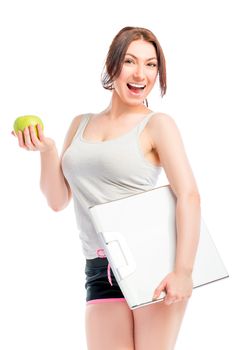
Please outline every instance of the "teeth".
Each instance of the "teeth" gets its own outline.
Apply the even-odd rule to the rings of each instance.
[[[129,83],[130,86],[138,88],[144,88],[145,86],[146,85],[142,85],[134,83]]]

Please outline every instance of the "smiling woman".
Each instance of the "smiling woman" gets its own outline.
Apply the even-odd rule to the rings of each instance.
[[[124,95],[125,89],[127,94],[126,98],[128,98],[128,103],[135,103],[135,99],[142,100],[144,101],[154,86],[158,74],[157,59],[155,49],[152,44],[141,39],[132,41],[126,52],[119,76],[115,77],[115,81],[113,82],[112,87],[123,99]],[[127,85],[128,90],[126,90]]]
[[[60,159],[54,140],[44,136],[42,128],[38,126],[39,139],[35,133],[34,128],[30,127],[17,134],[19,144],[22,148],[33,151],[38,150],[41,155],[41,189],[47,199],[48,204],[55,212],[64,209],[73,197],[76,220],[86,262],[85,268],[86,282],[86,327],[88,350],[117,350],[121,349],[138,350],[173,350],[192,287],[191,271],[196,249],[200,218],[199,198],[197,186],[186,156],[178,129],[172,118],[164,113],[156,113],[148,108],[147,97],[153,88],[158,77],[160,82],[161,96],[165,95],[167,87],[166,78],[166,64],[162,49],[155,35],[149,29],[136,27],[125,27],[116,36],[110,46],[102,76],[102,87],[111,91],[111,99],[109,104],[103,111],[96,113],[85,113],[74,118],[67,133]],[[166,297],[164,302],[152,304],[139,310],[132,311],[126,302],[105,255],[98,255],[103,248],[90,216],[89,206],[119,199],[155,188],[163,167],[177,197],[178,239],[178,254],[174,271],[165,278],[158,288],[165,288]]]
[[[163,51],[159,42],[155,35],[149,30],[144,28],[125,27],[117,34],[112,43],[109,49],[106,60],[105,66],[102,73],[102,83],[104,88],[110,90],[114,89],[113,81],[118,78],[121,73],[122,68],[124,64],[133,64],[138,61],[138,57],[134,55],[129,46],[135,42],[133,41],[140,40],[150,43],[153,47],[152,56],[146,57],[146,63],[149,67],[156,68],[157,66],[157,72],[159,73],[159,77],[161,90],[161,98],[165,95],[167,87],[166,80],[166,66],[165,57]],[[137,55],[141,53],[141,50],[137,51]]]

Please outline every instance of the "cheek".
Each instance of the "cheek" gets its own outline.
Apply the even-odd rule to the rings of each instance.
[[[114,86],[116,90],[118,90],[122,88],[124,84],[125,86],[126,84],[127,78],[127,74],[126,76],[125,72],[121,72],[120,76],[114,81]]]
[[[119,81],[122,82],[126,82],[128,75],[129,77],[129,73],[126,69],[122,69],[120,74],[118,78]]]
[[[152,72],[149,76],[149,80],[153,83],[155,83],[157,79],[158,72],[154,73],[156,72]]]

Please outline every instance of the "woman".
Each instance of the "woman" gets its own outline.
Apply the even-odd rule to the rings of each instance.
[[[42,129],[38,124],[39,140],[36,136],[33,127],[26,128],[23,133],[18,132],[17,136],[20,146],[28,150],[39,150],[41,155],[41,189],[47,199],[49,206],[56,211],[64,209],[73,196],[76,217],[86,263],[86,282],[85,286],[87,290],[86,325],[87,345],[89,350],[156,350],[172,350],[175,345],[188,300],[192,293],[192,271],[199,239],[200,217],[200,198],[196,182],[187,158],[179,131],[172,117],[164,113],[151,111],[148,107],[147,98],[159,77],[162,98],[166,91],[166,68],[164,55],[161,46],[153,33],[145,28],[125,27],[114,38],[108,53],[102,79],[103,87],[112,91],[110,105],[100,113],[80,115],[74,118],[66,136],[62,153],[59,157],[53,140],[44,136]],[[166,292],[165,300],[134,310],[130,310],[115,279],[99,242],[88,211],[89,206],[124,197],[154,188],[163,167],[172,189],[177,198],[176,212],[177,232],[177,249],[174,270],[163,279],[159,286],[155,286],[155,298],[159,297],[162,290]]]

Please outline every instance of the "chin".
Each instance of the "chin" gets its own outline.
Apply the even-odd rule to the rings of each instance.
[[[131,100],[126,100],[124,101],[126,105],[134,107],[138,107],[143,105],[144,104],[144,100],[135,101]]]
[[[141,98],[135,98],[127,96],[123,93],[122,94],[120,93],[121,94],[116,94],[117,98],[118,99],[123,103],[128,106],[135,107],[139,107],[143,105],[144,105],[144,101],[146,97],[147,96],[141,96]]]

